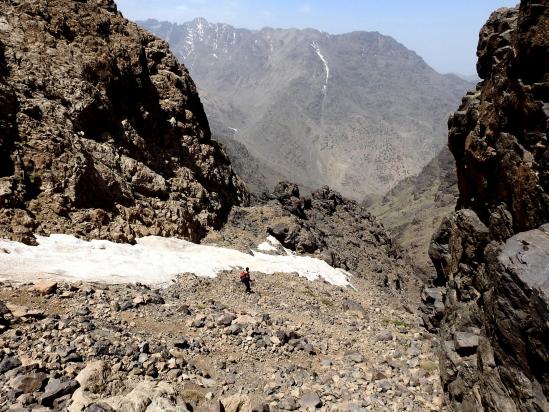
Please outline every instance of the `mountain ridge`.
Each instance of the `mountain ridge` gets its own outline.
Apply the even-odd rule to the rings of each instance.
[[[313,29],[238,29],[226,24],[211,24],[201,17],[189,23],[175,24],[150,20],[139,23],[168,41],[178,57],[189,68],[203,96],[211,96],[216,102],[203,98],[205,108],[216,135],[222,134],[245,145],[250,154],[273,169],[306,187],[316,187],[326,184],[357,200],[370,193],[383,193],[403,178],[419,173],[422,167],[435,156],[444,144],[446,117],[458,103],[461,96],[472,84],[450,75],[439,74],[419,56],[391,37],[375,32],[355,32],[333,35]],[[237,170],[247,182],[250,176]]]

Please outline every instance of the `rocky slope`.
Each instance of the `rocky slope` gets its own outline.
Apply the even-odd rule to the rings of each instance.
[[[378,286],[394,290],[407,291],[407,295],[411,297],[418,292],[420,284],[413,271],[406,263],[404,254],[394,244],[379,221],[357,202],[345,199],[338,193],[326,186],[313,192],[310,196],[302,196],[297,185],[282,181],[272,193],[259,200],[256,204],[250,207],[234,207],[225,226],[220,230],[211,232],[203,241],[246,251],[252,250],[269,235],[274,236],[286,249],[322,259],[332,266],[346,270],[359,277],[367,278]]]
[[[308,410],[329,411],[384,410],[407,411],[440,411],[443,399],[434,352],[433,337],[419,325],[419,317],[404,310],[400,298],[372,285],[365,279],[354,279],[355,290],[310,281],[286,274],[265,275],[255,274],[254,294],[245,294],[236,272],[223,274],[216,279],[203,279],[190,275],[182,276],[169,287],[156,290],[142,285],[58,284],[19,285],[0,283],[0,301],[4,301],[10,326],[0,337],[0,410],[135,411],[223,411],[232,412]]]
[[[245,145],[226,135],[218,135],[213,136],[215,140],[220,143],[223,149],[227,154],[231,160],[232,167],[244,181],[246,185],[246,189],[252,193],[259,196],[264,193],[269,193],[280,182],[287,179],[280,172],[268,166],[267,164],[250,154]]]
[[[241,30],[225,24],[212,24],[203,19],[198,19],[181,25],[151,20],[139,23],[168,41],[180,60],[186,64],[201,90],[208,116],[216,126],[214,133],[231,137],[233,141],[243,143],[253,157],[263,164],[302,186],[315,188],[327,184],[347,197],[361,199],[365,194],[384,193],[399,180],[416,173],[444,147],[445,125],[447,116],[471,84],[455,76],[443,76],[433,70],[418,56],[391,38],[374,32],[356,32],[339,35],[331,35],[314,30],[276,29],[267,28],[259,31]],[[256,178],[252,170],[238,169],[246,181]]]
[[[324,186],[309,197],[300,195],[297,185],[281,182],[274,192],[248,207],[234,207],[221,231],[211,231],[202,242],[233,247],[253,254],[258,252],[285,255],[290,252],[271,240],[269,250],[257,247],[270,234],[291,250],[324,259],[351,272],[352,287],[338,287],[322,281],[311,282],[290,273],[265,274],[254,272],[253,295],[245,294],[237,270],[222,272],[213,280],[185,274],[159,288],[138,284],[119,285],[79,282],[53,282],[51,272],[27,285],[8,273],[0,283],[0,410],[37,410],[41,407],[69,411],[155,411],[159,410],[239,412],[300,410],[345,411],[367,410],[424,411],[445,410],[435,354],[436,337],[424,329],[415,307],[418,301],[418,284],[382,227],[366,209]]]
[[[467,95],[459,109],[450,119],[449,146],[456,160],[459,190],[458,211],[446,219],[434,236],[430,253],[438,273],[436,282],[441,288],[424,290],[424,299],[431,304],[430,326],[436,327],[439,322],[441,377],[452,408],[458,410],[544,411],[549,409],[549,330],[547,321],[549,313],[549,209],[549,151],[547,140],[549,121],[549,2],[523,0],[517,9],[501,9],[494,12],[480,33],[477,70],[482,80],[475,92]]]
[[[454,158],[448,149],[444,148],[436,157],[423,168],[420,174],[405,179],[400,182],[382,198],[367,201],[368,208],[383,224],[391,236],[407,253],[411,258],[411,263],[428,277],[432,276],[434,268],[428,254],[432,233],[438,228],[444,217],[454,210],[458,195],[457,177]]]
[[[81,2],[62,0],[39,2],[29,0],[0,3],[0,236],[32,242],[32,233],[70,232],[86,238],[104,238],[130,242],[137,236],[152,234],[200,239],[209,228],[221,226],[232,206],[247,198],[242,184],[232,171],[229,161],[217,143],[211,140],[209,126],[194,84],[187,71],[170,52],[166,43],[127,21],[119,14],[113,1]]]

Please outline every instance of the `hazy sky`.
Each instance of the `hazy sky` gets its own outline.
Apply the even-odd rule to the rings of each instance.
[[[500,7],[514,6],[518,0],[343,0],[173,0],[115,0],[125,16],[133,20],[152,18],[182,23],[197,17],[203,17],[212,22],[221,22],[244,28],[257,29],[267,26],[281,28],[295,27],[300,28],[310,27],[335,34],[358,30],[375,31],[391,36],[419,54],[431,65],[441,73],[456,72],[468,75],[475,73],[476,51],[479,30],[492,11]]]

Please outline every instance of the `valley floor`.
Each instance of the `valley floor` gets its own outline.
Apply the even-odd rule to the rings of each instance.
[[[0,410],[22,410],[43,407],[73,411],[161,411],[246,411],[309,410],[332,411],[443,411],[443,398],[434,347],[435,339],[420,326],[419,317],[403,297],[364,278],[353,278],[354,288],[335,286],[322,281],[310,281],[292,274],[276,273],[269,275],[255,273],[254,294],[245,294],[236,271],[223,271],[215,278],[202,278],[191,275],[181,275],[167,287],[157,289],[138,284],[70,283],[59,281],[58,285],[0,282],[0,298],[7,306],[0,313],[0,332],[4,316],[4,331],[0,336]]]

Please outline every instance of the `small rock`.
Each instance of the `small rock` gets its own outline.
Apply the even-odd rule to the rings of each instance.
[[[196,319],[192,321],[191,326],[194,328],[203,328],[205,325],[205,319],[204,319],[201,317],[197,317]]]
[[[364,361],[364,359],[363,355],[358,352],[347,352],[345,355],[345,357],[355,363],[360,363]]]
[[[381,392],[386,392],[392,388],[391,382],[390,381],[385,379],[378,382],[377,383],[378,386],[381,390]]]
[[[189,308],[189,305],[185,304],[183,304],[177,308],[177,312],[187,315],[191,315],[191,312]]]
[[[376,336],[376,340],[381,342],[394,340],[393,339],[393,336],[391,332],[389,331],[385,331],[380,333]]]
[[[18,367],[21,366],[21,361],[17,358],[13,356],[6,356],[8,357],[4,357],[0,363],[0,374],[2,374]]]
[[[319,408],[322,406],[322,402],[318,394],[314,392],[308,392],[301,396],[300,400],[299,398],[299,403],[303,409],[309,410]]]
[[[219,326],[230,326],[232,323],[236,318],[237,317],[233,314],[228,312],[225,312],[225,313],[216,319],[216,324]]]
[[[89,307],[85,306],[80,308],[74,313],[79,316],[85,316],[89,315],[91,311],[90,311]]]
[[[58,379],[50,379],[45,389],[45,393],[40,397],[40,403],[45,406],[51,406],[54,400],[63,396],[71,394],[79,387],[78,381],[74,380],[63,382]]]
[[[293,397],[286,397],[279,402],[278,406],[280,409],[292,411],[298,409],[298,405]]]
[[[48,280],[43,280],[35,284],[34,289],[37,292],[42,295],[47,295],[55,293],[57,289],[58,285],[56,282]]]
[[[131,300],[127,299],[119,302],[118,305],[120,310],[123,311],[130,309],[133,307],[133,304]]]
[[[151,353],[150,352],[150,346],[148,342],[144,341],[139,343],[138,346],[140,353],[147,354]]]
[[[242,331],[242,327],[241,325],[236,323],[232,323],[230,327],[228,329],[229,334],[236,335],[240,334]]]
[[[115,410],[109,405],[105,403],[95,403],[87,407],[84,411],[85,412],[115,412]]]
[[[187,339],[183,337],[181,337],[176,340],[175,340],[173,344],[175,348],[182,349],[186,349],[190,348],[190,345]]]

